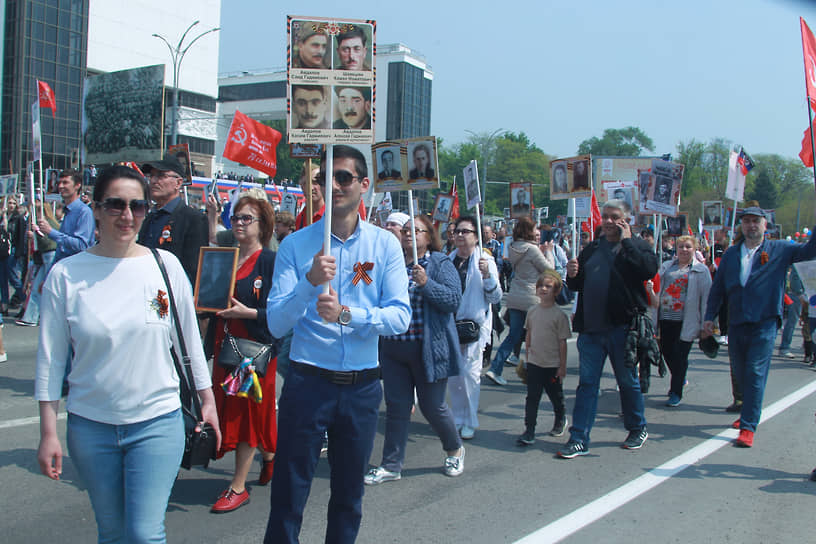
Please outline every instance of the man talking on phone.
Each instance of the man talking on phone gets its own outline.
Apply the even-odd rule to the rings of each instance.
[[[652,278],[658,270],[658,261],[651,247],[643,240],[632,236],[628,220],[628,207],[625,202],[613,199],[604,204],[602,211],[601,236],[587,245],[578,256],[567,263],[567,286],[579,294],[572,329],[579,334],[577,342],[580,369],[569,442],[557,452],[559,457],[567,459],[589,454],[590,433],[596,414],[599,385],[606,357],[610,359],[620,391],[625,427],[629,433],[622,445],[624,449],[640,449],[648,437],[644,412],[644,403],[635,365],[625,363],[625,343],[633,324],[646,315],[647,300],[643,282]]]

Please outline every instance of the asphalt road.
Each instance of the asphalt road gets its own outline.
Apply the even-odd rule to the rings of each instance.
[[[524,388],[510,367],[504,372],[510,383],[505,388],[483,383],[480,415],[481,427],[467,447],[464,475],[450,479],[440,472],[444,458],[441,445],[421,415],[414,415],[402,480],[367,488],[359,543],[510,543],[531,535],[525,542],[548,542],[560,538],[579,543],[620,542],[808,542],[816,532],[816,483],[807,479],[816,464],[814,428],[816,373],[796,360],[774,359],[765,400],[765,419],[758,429],[753,449],[739,449],[730,445],[732,415],[722,410],[730,401],[729,371],[723,349],[718,359],[710,360],[694,348],[684,401],[678,408],[664,408],[669,379],[654,378],[646,399],[649,440],[639,452],[619,448],[625,437],[614,380],[607,364],[589,456],[566,461],[553,456],[566,439],[546,436],[553,419],[546,395],[540,411],[538,441],[529,448],[518,448],[514,441],[523,429]],[[69,459],[60,482],[53,482],[40,475],[35,456],[38,439],[37,406],[32,397],[37,330],[8,324],[3,331],[9,362],[0,364],[0,476],[5,491],[0,498],[0,540],[7,543],[96,541],[96,529],[90,503]],[[250,477],[252,503],[230,514],[215,515],[208,512],[217,495],[228,485],[233,459],[229,455],[206,470],[180,471],[166,516],[169,542],[247,543],[261,541],[268,511],[269,489],[255,485],[260,466],[258,461]],[[322,543],[329,492],[328,463],[321,459],[304,518],[301,542]],[[566,385],[568,413],[572,410],[577,374],[576,344],[570,343]],[[371,464],[380,461],[384,421],[382,417]],[[64,444],[65,421],[59,421]]]

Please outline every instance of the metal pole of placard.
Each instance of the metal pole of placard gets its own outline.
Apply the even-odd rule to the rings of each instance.
[[[415,229],[416,225],[415,220],[415,215],[413,201],[413,192],[410,188],[408,191],[409,209],[409,213],[412,226],[410,230],[410,233],[412,241],[412,251],[413,261],[414,265],[418,264],[418,258],[416,244],[416,233]]]
[[[737,207],[737,202],[735,198],[733,202],[734,202],[732,214],[731,220],[732,219],[730,235],[730,239],[733,244],[735,230],[735,226]]]
[[[657,254],[660,247],[662,247],[662,237],[663,233],[662,224],[663,223],[662,219],[662,215],[655,215],[655,222],[656,220],[655,226],[656,230],[655,239],[655,247],[654,252]]]
[[[305,225],[307,226],[312,224],[312,218],[314,213],[311,196],[312,194],[312,159],[307,157],[305,168],[305,183],[303,187],[305,202]]]
[[[325,257],[331,255],[331,233],[332,211],[332,196],[334,176],[333,175],[333,144],[326,144],[326,151],[324,187],[325,210],[323,218],[324,220],[324,242],[323,253]],[[330,282],[324,283],[324,293],[328,294],[330,290]]]
[[[576,214],[575,199],[570,197],[568,207],[568,212],[572,217],[572,257],[577,258],[578,254],[577,249],[578,251],[578,234],[576,226]]]

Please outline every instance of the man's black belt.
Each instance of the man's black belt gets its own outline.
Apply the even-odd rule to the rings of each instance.
[[[294,361],[290,364],[301,373],[316,376],[336,385],[349,385],[366,383],[381,378],[381,371],[380,366],[359,371],[334,371],[315,366]]]

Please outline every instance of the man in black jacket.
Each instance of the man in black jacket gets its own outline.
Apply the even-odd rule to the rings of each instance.
[[[180,261],[192,284],[195,285],[200,246],[208,246],[209,242],[207,217],[181,200],[180,191],[186,170],[174,156],[167,156],[164,160],[154,161],[143,166],[143,170],[149,179],[151,199],[155,202],[155,207],[147,216],[140,231],[138,242],[148,247],[164,249],[174,254]]]
[[[656,255],[645,241],[632,237],[625,203],[619,200],[609,200],[602,209],[602,235],[583,250],[577,259],[573,258],[567,263],[567,286],[579,294],[573,325],[574,331],[580,333],[577,342],[580,372],[569,442],[557,453],[560,457],[569,459],[588,453],[590,432],[595,419],[599,386],[605,359],[609,357],[619,386],[625,426],[630,434],[621,446],[627,449],[639,449],[648,437],[644,412],[644,403],[635,366],[625,365],[624,346],[630,323],[635,315],[646,311],[647,300],[643,282],[652,278],[659,268]]]

